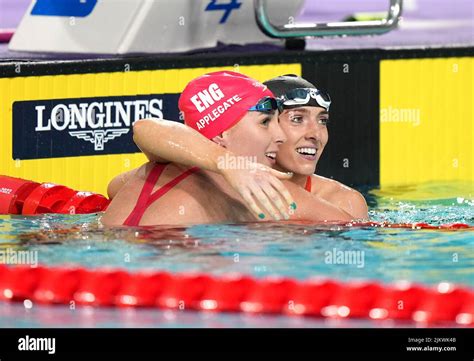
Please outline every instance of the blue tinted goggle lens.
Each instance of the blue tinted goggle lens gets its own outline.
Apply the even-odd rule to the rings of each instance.
[[[256,105],[250,108],[249,107],[249,111],[270,112],[276,110],[277,110],[281,113],[283,110],[283,106],[282,102],[278,99],[277,99],[270,97],[266,97],[259,100],[259,101]]]

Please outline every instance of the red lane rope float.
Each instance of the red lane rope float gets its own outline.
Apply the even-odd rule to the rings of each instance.
[[[353,318],[377,320],[397,320],[437,324],[455,321],[458,325],[474,326],[474,290],[444,282],[431,287],[404,282],[387,285],[372,281],[341,282],[329,279],[313,279],[302,281],[286,278],[274,278],[258,279],[243,275],[214,276],[203,274],[173,274],[166,272],[148,272],[130,273],[123,270],[111,269],[92,270],[81,268],[48,267],[40,266],[36,268],[22,266],[12,267],[0,265],[0,301],[22,302],[27,299],[41,304],[68,304],[72,301],[82,305],[128,307],[150,307],[154,308],[227,312],[240,312],[335,318]]]
[[[32,215],[48,213],[60,213],[79,214],[94,213],[104,211],[109,204],[109,200],[105,197],[101,195],[88,192],[79,192],[64,186],[51,183],[39,183],[17,178],[0,175],[0,214],[15,214]]]
[[[36,182],[24,180],[17,178],[2,176],[0,176],[0,214],[21,214],[26,197],[32,193],[34,189],[35,189],[41,185]]]
[[[40,186],[33,190],[31,194],[27,197],[23,206],[22,213],[24,215],[31,215],[49,213],[54,213],[58,211],[66,201],[74,195],[74,191],[64,186],[60,186],[50,183],[42,183]]]
[[[432,225],[425,223],[395,223],[371,221],[362,222],[360,221],[345,222],[335,221],[325,221],[320,223],[316,223],[307,221],[281,221],[273,223],[277,225],[282,224],[312,226],[323,227],[322,230],[328,229],[331,230],[341,230],[333,227],[344,227],[377,228],[412,229],[417,230],[421,229],[434,230],[445,230],[450,231],[463,230],[472,231],[474,230],[474,226],[464,223],[453,223],[437,225]]]
[[[100,212],[105,210],[109,202],[104,196],[97,194],[89,192],[76,192],[71,198],[64,203],[62,207],[58,209],[58,213],[80,214],[93,213]]]
[[[346,224],[350,226],[365,227],[395,228],[420,229],[429,229],[452,230],[463,229],[470,230],[474,230],[474,226],[470,226],[469,224],[461,223],[455,223],[436,225],[432,225],[425,223],[400,223],[378,222],[371,222],[357,222]]]

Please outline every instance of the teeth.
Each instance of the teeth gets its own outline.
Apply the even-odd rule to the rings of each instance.
[[[264,154],[266,155],[266,156],[270,158],[275,159],[276,157],[276,152],[268,152]]]
[[[301,154],[311,155],[315,155],[317,151],[315,148],[297,148],[296,151]]]

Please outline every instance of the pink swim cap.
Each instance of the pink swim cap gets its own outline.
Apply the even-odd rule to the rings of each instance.
[[[210,139],[220,134],[233,126],[244,116],[248,109],[257,104],[259,100],[267,96],[273,97],[272,92],[265,86],[259,82],[242,74],[230,71],[220,71],[203,75],[193,80],[186,86],[179,99],[179,109],[183,112],[184,116],[185,124],[196,130],[206,137]]]

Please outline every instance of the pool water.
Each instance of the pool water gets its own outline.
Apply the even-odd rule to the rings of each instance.
[[[474,287],[474,232],[470,230],[449,231],[320,225],[266,223],[203,225],[184,227],[108,228],[99,226],[99,215],[50,215],[33,217],[15,216],[0,216],[0,249],[37,251],[38,263],[48,265],[77,265],[89,267],[117,267],[132,270],[165,270],[173,272],[196,271],[219,275],[234,272],[248,274],[255,277],[286,276],[302,280],[317,276],[329,277],[342,281],[355,280],[375,280],[387,283],[398,280],[407,280],[429,285],[444,281]],[[96,309],[87,311],[79,309],[72,311],[62,306],[35,306],[27,310],[23,305],[0,303],[0,326],[5,327],[69,327],[177,327],[181,326],[192,327],[279,327],[374,326],[368,321],[334,321],[276,316],[208,315],[202,313],[148,310],[127,310]],[[376,189],[361,189],[368,202],[371,220],[398,223],[426,222],[434,225],[459,222],[474,225],[474,198],[473,183],[451,182]]]

